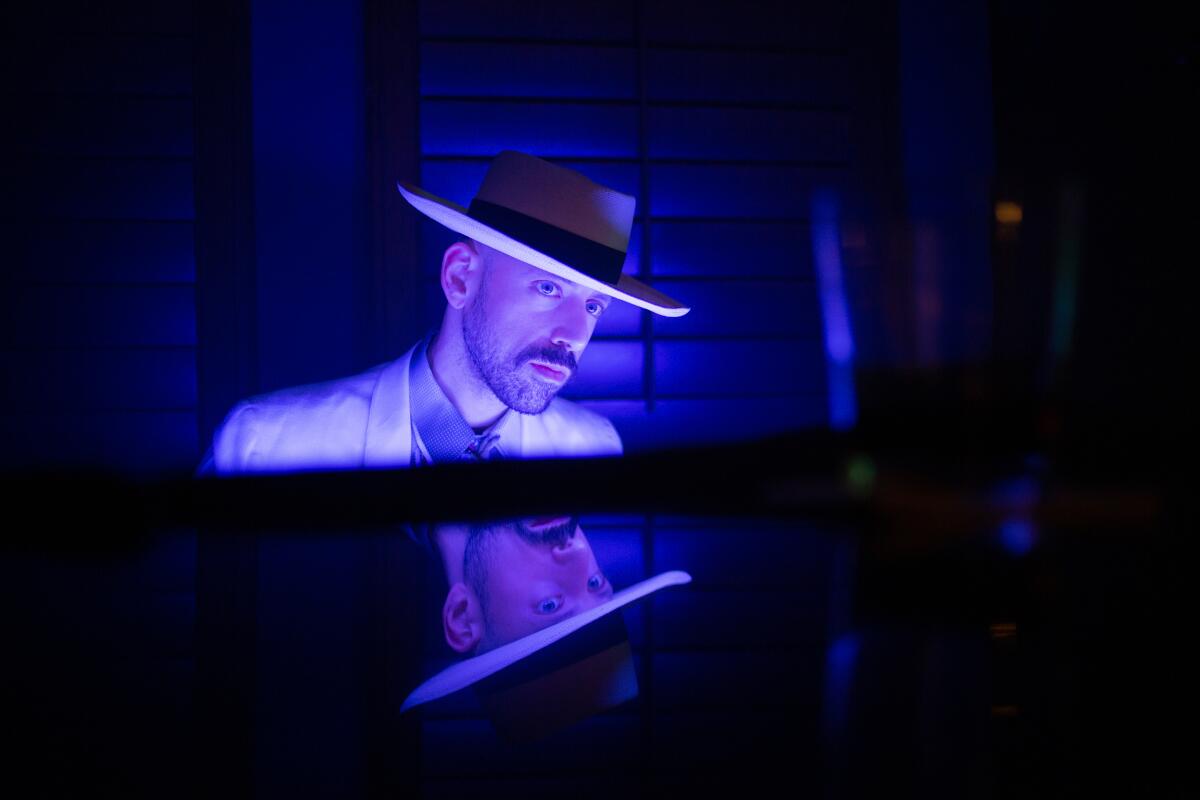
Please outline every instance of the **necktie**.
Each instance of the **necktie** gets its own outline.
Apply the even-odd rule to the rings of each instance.
[[[468,445],[460,460],[473,460],[482,461],[500,459],[503,455],[497,446],[500,436],[494,433],[483,433],[475,436]]]

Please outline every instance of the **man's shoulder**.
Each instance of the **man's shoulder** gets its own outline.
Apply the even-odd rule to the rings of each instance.
[[[290,387],[248,398],[238,403],[229,413],[214,436],[213,459],[217,472],[264,471],[351,466],[361,461],[364,438],[373,394],[381,373],[390,364],[382,364],[357,374],[332,380]]]
[[[388,365],[382,364],[357,374],[325,381],[289,387],[247,398],[238,404],[238,408],[254,408],[272,412],[291,412],[318,411],[344,404],[360,404],[369,402],[380,372]]]
[[[542,414],[525,416],[530,434],[525,437],[529,455],[590,456],[621,455],[623,449],[621,439],[611,421],[600,414],[572,401],[556,397]]]

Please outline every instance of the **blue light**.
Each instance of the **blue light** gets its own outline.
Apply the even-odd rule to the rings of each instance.
[[[989,493],[991,507],[1005,517],[996,532],[1002,548],[1013,556],[1022,556],[1031,551],[1036,542],[1036,527],[1031,518],[1042,492],[1039,480],[1032,475],[1020,475],[995,483]],[[1037,465],[1037,455],[1030,457],[1031,464]]]
[[[855,425],[857,414],[853,369],[854,345],[846,298],[841,257],[837,195],[829,190],[818,190],[813,193],[810,219],[814,262],[818,284],[823,321],[828,380],[829,416],[830,425],[835,429],[848,429]]]
[[[999,529],[999,536],[1001,544],[1007,552],[1015,556],[1023,556],[1031,551],[1036,541],[1036,532],[1035,527],[1029,519],[1021,518],[1013,518],[1002,523]]]
[[[831,736],[844,730],[847,722],[854,672],[861,644],[858,636],[854,634],[843,634],[828,648],[826,660],[824,704],[824,723],[826,735]]]

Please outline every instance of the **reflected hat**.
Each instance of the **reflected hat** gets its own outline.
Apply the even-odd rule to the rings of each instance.
[[[415,209],[452,230],[552,274],[664,316],[682,316],[691,309],[623,272],[633,221],[636,198],[597,184],[578,172],[511,149],[496,156],[468,209],[406,183],[397,183],[399,191]]]
[[[631,650],[622,616],[612,613],[665,587],[690,583],[691,575],[681,571],[668,571],[622,590],[600,605],[477,656],[455,663],[417,687],[402,704],[401,712],[472,686],[500,735],[510,740],[535,738],[631,699],[639,693]]]

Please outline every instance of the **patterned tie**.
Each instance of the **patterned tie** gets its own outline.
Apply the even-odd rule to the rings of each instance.
[[[503,458],[503,454],[497,446],[500,436],[495,433],[483,433],[475,436],[468,445],[460,460],[473,461],[483,461]]]

